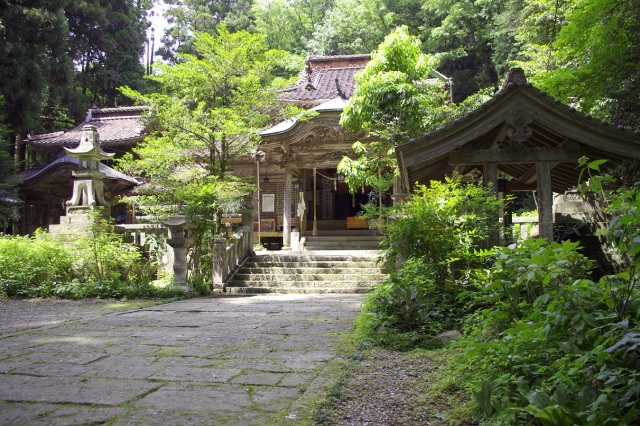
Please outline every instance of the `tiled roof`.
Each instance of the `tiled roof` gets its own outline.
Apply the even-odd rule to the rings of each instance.
[[[296,85],[281,91],[279,99],[286,102],[293,102],[305,108],[311,108],[335,98],[340,97],[347,99],[353,95],[355,87],[354,75],[363,68],[370,59],[370,55],[342,55],[338,56],[313,56],[308,58],[306,67]]]
[[[143,125],[140,118],[146,107],[125,107],[121,108],[90,109],[87,114],[87,120],[69,131],[30,136],[27,139],[27,144],[37,150],[52,150],[64,147],[74,148],[79,144],[82,136],[83,126],[87,124],[92,124],[97,128],[102,146],[107,149],[118,146],[129,146],[138,141],[142,140],[145,135]]]

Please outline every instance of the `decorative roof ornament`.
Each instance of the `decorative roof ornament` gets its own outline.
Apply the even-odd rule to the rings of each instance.
[[[337,93],[339,96],[341,98],[346,100],[347,98],[347,97],[343,90],[341,89],[339,79],[337,78],[335,78],[335,82]]]
[[[521,143],[532,137],[533,132],[529,125],[533,123],[533,117],[529,114],[521,110],[517,110],[505,120],[508,126],[507,136],[514,142]]]
[[[504,82],[503,81],[502,90],[506,89],[508,87],[513,87],[513,85],[518,86],[522,86],[526,84],[527,80],[524,70],[521,68],[513,68],[508,72]]]

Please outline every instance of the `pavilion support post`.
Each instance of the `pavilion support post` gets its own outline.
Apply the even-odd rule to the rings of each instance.
[[[284,170],[284,183],[283,206],[283,245],[282,250],[291,250],[291,200],[292,180],[292,176],[291,172],[288,168]]]
[[[536,166],[538,175],[537,184],[538,213],[539,223],[539,229],[540,237],[545,238],[550,241],[553,241],[553,196],[551,186],[551,168],[549,162],[538,162]]]
[[[486,184],[491,184],[496,196],[498,196],[498,174],[497,163],[485,163],[483,172],[484,182]],[[489,248],[500,244],[501,238],[501,233],[499,227],[496,227],[489,237],[488,242]],[[493,217],[494,223],[498,223],[500,220],[499,214]]]
[[[318,233],[317,226],[317,174],[317,170],[315,167],[313,170],[313,224],[312,235],[316,237]]]

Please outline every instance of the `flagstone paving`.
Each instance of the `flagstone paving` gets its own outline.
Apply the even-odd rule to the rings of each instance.
[[[0,425],[102,424],[125,425],[167,424],[178,425],[238,425],[301,424],[303,414],[324,391],[331,381],[326,368],[335,358],[340,334],[350,329],[364,296],[347,294],[303,295],[290,294],[191,299],[137,310],[81,318],[47,326],[0,333]]]

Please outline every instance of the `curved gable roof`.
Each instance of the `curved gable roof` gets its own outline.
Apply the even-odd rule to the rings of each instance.
[[[493,98],[474,111],[435,132],[422,136],[396,148],[404,183],[407,188],[414,182],[427,183],[431,180],[439,180],[448,174],[466,158],[480,158],[469,153],[483,151],[489,160],[492,153],[500,152],[507,158],[512,151],[511,160],[502,162],[499,166],[500,170],[517,179],[524,176],[530,181],[531,163],[554,153],[548,151],[553,148],[558,155],[551,175],[555,182],[554,190],[560,191],[577,184],[576,164],[566,160],[573,153],[596,158],[621,159],[640,158],[640,130],[634,131],[598,120],[550,97],[527,81],[522,70],[516,69],[509,73],[501,90],[496,93]]]

